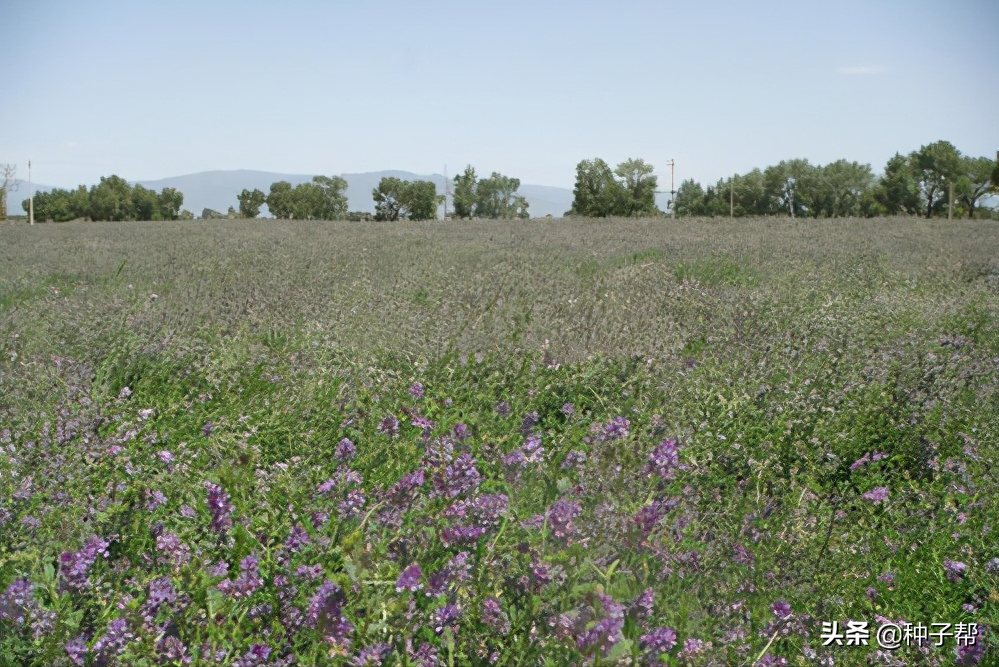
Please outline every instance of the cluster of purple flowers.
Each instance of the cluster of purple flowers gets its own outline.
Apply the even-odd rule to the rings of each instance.
[[[868,492],[864,493],[862,497],[876,505],[888,500],[889,496],[889,490],[885,487],[878,487]]]
[[[448,604],[433,611],[431,615],[431,625],[435,633],[439,635],[443,633],[445,629],[452,626],[460,617],[460,610],[456,605]]]
[[[0,597],[0,621],[5,621],[21,625],[30,624],[34,637],[37,639],[50,632],[54,627],[57,613],[42,609],[34,596],[34,586],[26,579],[18,579],[11,583]]]
[[[407,591],[412,592],[419,590],[422,586],[422,572],[418,563],[413,563],[404,569],[400,574],[397,580],[396,587],[397,592]]]
[[[175,571],[188,563],[191,557],[191,552],[188,546],[181,541],[177,534],[166,532],[156,537],[156,549],[163,554],[163,556]]]
[[[482,602],[480,616],[480,621],[494,632],[501,636],[506,636],[511,631],[511,623],[509,617],[495,598],[491,597]]]
[[[334,456],[337,461],[346,462],[354,458],[357,452],[356,447],[349,438],[343,438],[337,445],[334,452]]]
[[[149,582],[147,596],[142,608],[141,613],[144,623],[148,627],[152,627],[162,606],[173,604],[176,600],[177,596],[175,590],[169,577],[162,577]]]
[[[674,478],[679,464],[677,441],[674,439],[669,439],[660,443],[648,457],[648,468],[649,472],[657,475],[664,480],[670,480]]]
[[[948,580],[955,583],[961,579],[966,572],[968,567],[965,563],[958,561],[954,561],[944,558],[943,563],[944,569]]]
[[[256,557],[248,555],[240,563],[240,573],[236,580],[225,580],[219,583],[218,588],[223,593],[237,599],[247,598],[263,585],[263,580],[259,573],[259,563]]]
[[[346,603],[346,596],[343,590],[337,585],[327,580],[311,598],[305,616],[305,625],[310,628],[317,629],[323,637],[326,642],[335,644],[340,647],[347,648],[350,643],[349,637],[355,628],[343,615],[343,609]]]
[[[504,465],[515,467],[526,467],[530,464],[543,462],[544,458],[544,449],[541,445],[541,437],[535,434],[530,434],[527,438],[525,443],[520,447],[514,450],[502,459]]]
[[[422,384],[417,381],[412,384],[409,389],[409,392],[412,397],[418,400],[424,398],[424,388]]]
[[[677,645],[677,635],[676,631],[670,628],[663,627],[655,629],[641,636],[639,642],[645,654],[646,664],[655,665],[661,665],[665,664],[661,659],[661,655],[669,652]]]
[[[869,453],[865,455],[851,464],[850,469],[854,471],[869,463],[879,461],[887,458],[889,454],[882,452],[876,452],[872,454]]]
[[[565,539],[571,537],[575,532],[575,527],[573,520],[581,514],[582,509],[580,503],[562,498],[556,501],[547,511],[546,516],[548,525],[552,532],[556,537]]]
[[[438,497],[455,498],[461,495],[469,494],[477,488],[483,478],[477,469],[475,460],[469,453],[462,453],[441,471],[436,473],[433,478],[433,487],[432,497]]]
[[[426,597],[437,597],[449,593],[454,585],[471,580],[471,570],[470,553],[462,551],[450,560],[445,566],[428,577],[425,591]]]
[[[478,525],[484,526],[497,525],[508,512],[509,508],[509,497],[504,494],[483,494],[468,500],[461,500],[444,510],[444,514],[446,518],[472,522]]]
[[[207,500],[212,520],[212,529],[217,533],[222,534],[229,530],[232,525],[232,520],[231,516],[234,508],[230,500],[230,496],[219,486],[207,481],[206,486],[208,499]]]
[[[108,549],[109,543],[97,536],[92,536],[80,551],[74,552],[63,552],[60,556],[60,573],[66,586],[73,589],[81,590],[90,585],[89,570],[99,556],[109,557]]]
[[[679,505],[679,499],[669,499],[664,501],[656,500],[652,501],[649,505],[642,507],[635,515],[633,519],[641,531],[644,537],[648,537],[653,531],[663,517],[670,511]]]
[[[391,646],[385,642],[363,648],[351,662],[354,667],[380,667],[391,652]]]

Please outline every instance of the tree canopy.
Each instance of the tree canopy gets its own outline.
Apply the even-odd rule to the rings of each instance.
[[[99,183],[88,189],[83,185],[74,190],[55,189],[48,192],[37,192],[34,197],[35,220],[61,222],[88,217],[93,221],[152,220],[175,220],[179,217],[184,198],[182,193],[173,188],[165,188],[159,193],[139,185],[131,186],[121,177],[114,175],[101,178]],[[25,199],[21,204],[26,213],[29,208],[29,200]]]
[[[348,201],[346,196],[347,182],[340,176],[314,176],[311,182],[303,183],[293,187],[288,181],[273,182],[265,201],[273,217],[283,219],[330,220],[344,219],[348,211]],[[247,198],[248,209],[253,197],[252,191]],[[241,211],[244,206],[241,199]]]
[[[384,221],[392,221],[401,219],[422,220],[436,219],[437,206],[440,200],[436,192],[435,183],[428,181],[404,181],[396,177],[383,177],[372,193],[376,209],[375,220]]]
[[[605,161],[599,158],[590,159],[577,163],[573,205],[568,214],[594,217],[656,215],[659,211],[655,204],[655,194],[657,187],[657,178],[653,173],[653,166],[640,159],[630,159],[619,164],[613,171]]]
[[[468,218],[472,217],[498,219],[507,218],[529,218],[528,203],[518,192],[521,183],[519,179],[494,172],[487,178],[477,179],[475,169],[469,164],[463,173],[455,177],[453,200],[455,217]]]

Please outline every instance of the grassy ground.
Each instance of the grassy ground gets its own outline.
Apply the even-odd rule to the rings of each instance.
[[[762,219],[394,223],[252,222],[104,223],[0,227],[0,664],[422,665],[619,664],[716,665],[993,664],[999,605],[998,493],[999,375],[999,227],[988,221],[859,220],[803,221]],[[983,634],[976,646],[878,648],[874,630],[886,624],[976,623]],[[871,646],[822,646],[822,622],[869,621]]]

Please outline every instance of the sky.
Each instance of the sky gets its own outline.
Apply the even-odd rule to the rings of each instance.
[[[133,182],[225,168],[326,175],[397,169],[423,174],[461,171],[469,163],[482,175],[495,171],[532,183],[572,188],[578,161],[600,156],[612,166],[633,156],[653,164],[665,190],[674,159],[676,184],[689,177],[703,183],[796,157],[822,165],[841,158],[870,164],[879,173],[890,156],[945,138],[967,155],[994,157],[999,147],[999,3],[995,0],[840,0],[836,2],[658,1],[465,2],[240,0],[149,2],[0,0],[0,163],[15,163],[22,179],[31,159],[33,182],[61,188],[92,183],[113,172]]]

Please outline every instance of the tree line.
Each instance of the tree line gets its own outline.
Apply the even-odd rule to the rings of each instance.
[[[422,180],[405,181],[396,177],[383,177],[372,191],[375,213],[349,212],[346,194],[347,182],[341,177],[315,176],[312,182],[293,186],[285,180],[272,183],[267,194],[259,189],[245,189],[237,196],[240,218],[256,218],[265,203],[273,217],[288,219],[371,220],[436,220],[439,206],[446,205],[446,194],[438,194],[435,182]],[[454,178],[453,215],[459,218],[529,218],[528,204],[525,198],[519,195],[520,180],[494,172],[487,178],[477,178],[474,168],[469,164],[462,174]]]
[[[999,191],[999,164],[990,158],[963,156],[950,142],[938,140],[906,155],[898,154],[889,159],[881,176],[876,177],[868,164],[840,160],[826,165],[814,165],[803,159],[783,161],[776,165],[727,178],[705,188],[691,178],[683,182],[675,195],[674,214],[681,216],[718,216],[787,215],[793,217],[868,217],[905,214],[929,217],[946,214],[951,203],[956,217],[975,217],[982,199]]]
[[[173,188],[164,188],[160,193],[137,184],[133,186],[117,175],[101,177],[100,182],[87,189],[83,184],[74,190],[54,189],[48,192],[39,192],[34,195],[34,217],[41,221],[63,222],[83,218],[99,221],[139,220],[143,221],[179,219],[184,197],[182,193]],[[30,199],[23,199],[22,206],[25,212],[29,211]]]

